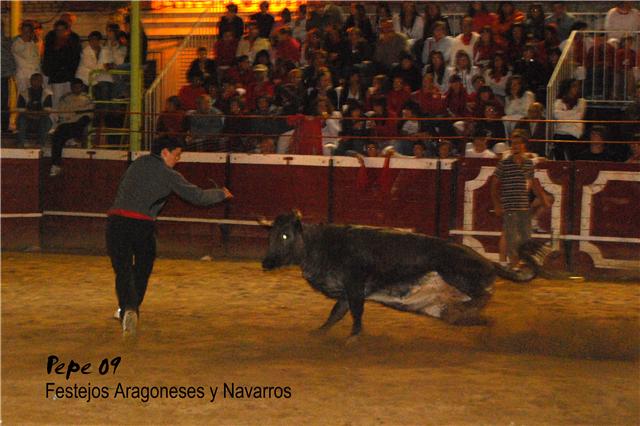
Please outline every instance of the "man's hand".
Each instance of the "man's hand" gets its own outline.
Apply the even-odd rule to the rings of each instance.
[[[356,158],[360,166],[364,166],[364,159],[363,155],[359,154],[356,154]]]
[[[222,189],[225,195],[225,200],[229,200],[233,198],[233,194],[225,187],[224,187],[220,189]]]

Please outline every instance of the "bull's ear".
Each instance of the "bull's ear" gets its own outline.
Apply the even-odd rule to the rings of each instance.
[[[300,221],[302,219],[302,215],[301,211],[297,209],[293,209],[292,212],[296,219],[296,220]]]
[[[269,230],[272,226],[272,222],[267,220],[266,217],[262,216],[259,216],[257,219],[258,224],[264,228]]]

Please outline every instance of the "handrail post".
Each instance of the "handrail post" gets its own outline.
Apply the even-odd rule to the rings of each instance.
[[[130,151],[139,151],[141,146],[141,134],[142,92],[142,72],[141,43],[140,20],[140,1],[131,1],[130,27],[131,35],[131,54],[130,97]]]

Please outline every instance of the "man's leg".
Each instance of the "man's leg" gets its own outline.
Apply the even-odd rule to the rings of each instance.
[[[41,148],[44,147],[48,132],[52,128],[52,123],[48,115],[43,115],[38,117],[37,123],[38,135],[38,143]]]
[[[505,238],[506,242],[506,246],[509,263],[511,267],[515,267],[519,263],[519,259],[517,251],[518,244],[517,225],[514,211],[505,211],[503,217],[503,231]]]
[[[137,305],[138,309],[142,303],[145,295],[150,275],[151,275],[156,255],[155,227],[153,222],[150,221],[140,225],[141,232],[138,234],[133,247],[135,259],[134,270],[134,276],[137,298]]]
[[[137,296],[134,283],[133,260],[133,246],[134,228],[128,219],[115,216],[108,218],[106,238],[108,252],[111,259],[112,266],[116,275],[116,289],[120,310],[120,315],[121,319],[126,309],[137,309]]]

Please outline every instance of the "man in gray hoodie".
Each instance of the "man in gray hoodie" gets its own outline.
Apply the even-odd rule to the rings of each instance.
[[[139,307],[143,300],[156,255],[155,228],[155,220],[170,194],[175,193],[183,199],[196,205],[209,206],[234,197],[226,187],[204,190],[190,183],[178,172],[173,169],[180,159],[182,151],[182,144],[174,138],[162,137],[153,142],[151,154],[136,159],[127,170],[119,185],[114,203],[109,211],[106,233],[107,248],[116,277],[116,289],[119,305],[118,315],[122,322],[124,337],[135,337],[139,312]]]

